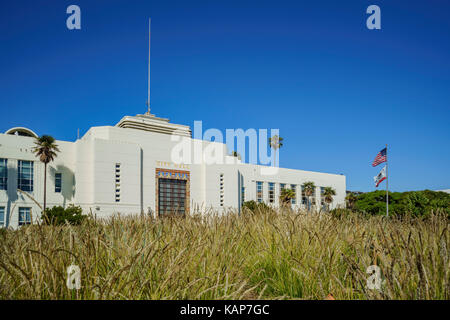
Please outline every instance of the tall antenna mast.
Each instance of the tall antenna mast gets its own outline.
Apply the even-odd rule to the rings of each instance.
[[[149,18],[149,47],[148,64],[148,98],[146,104],[148,108],[147,114],[150,115],[150,58],[151,40],[151,18]]]

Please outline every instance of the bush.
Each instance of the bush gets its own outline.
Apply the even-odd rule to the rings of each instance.
[[[75,225],[79,225],[87,216],[82,214],[82,208],[78,206],[74,206],[73,204],[67,207],[66,209],[61,206],[56,206],[50,209],[46,209],[45,213],[42,214],[42,219],[45,224],[54,225],[65,225],[66,221],[70,224]]]
[[[427,216],[434,212],[440,211],[450,216],[450,194],[442,192],[438,192],[427,190],[422,191],[400,192],[389,192],[389,211],[390,215],[402,216],[407,214],[418,217]],[[358,196],[354,206],[357,211],[367,213],[373,215],[382,214],[386,213],[386,191],[377,190],[372,192],[364,193]]]
[[[257,203],[253,200],[249,201],[245,201],[242,206],[242,208],[245,208],[253,212],[255,211],[258,205],[258,203]]]
[[[272,212],[273,210],[273,209],[263,202],[262,203],[258,203],[253,200],[251,200],[243,203],[242,207],[243,209],[245,208],[249,210],[249,211],[253,213],[264,212]]]
[[[331,216],[335,217],[336,218],[341,219],[346,217],[354,213],[353,212],[351,209],[341,208],[335,208],[330,211]]]

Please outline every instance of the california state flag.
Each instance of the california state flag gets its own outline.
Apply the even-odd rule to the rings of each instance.
[[[375,186],[378,187],[378,186],[382,181],[386,179],[386,165],[379,173],[378,175],[374,177]]]

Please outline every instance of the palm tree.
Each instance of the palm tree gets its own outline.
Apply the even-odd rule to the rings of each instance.
[[[336,190],[331,187],[326,187],[323,189],[323,193],[324,199],[328,206],[328,212],[330,209],[330,204],[331,204],[333,200],[333,196],[337,195],[336,194]]]
[[[295,196],[295,194],[294,190],[290,189],[285,189],[284,187],[281,191],[280,200],[281,205],[286,207]]]
[[[357,195],[352,192],[351,192],[347,194],[345,199],[346,199],[347,204],[350,209],[353,209],[355,203],[357,199]]]
[[[268,139],[269,146],[274,149],[274,165],[276,162],[276,156],[277,150],[283,146],[283,142],[282,144],[283,138],[277,135],[274,135]]]
[[[311,207],[311,203],[310,198],[315,192],[316,187],[314,183],[315,182],[308,181],[303,184],[302,187],[308,200],[308,211],[310,211]]]
[[[36,145],[33,149],[33,151],[37,157],[39,157],[40,161],[44,163],[45,170],[44,171],[44,194],[43,213],[46,209],[46,192],[47,170],[47,164],[53,161],[57,156],[57,152],[61,151],[55,143],[55,139],[51,136],[47,135],[44,135],[35,139],[35,145]]]

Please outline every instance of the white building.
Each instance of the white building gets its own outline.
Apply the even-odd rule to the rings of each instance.
[[[167,120],[146,114],[125,117],[114,126],[93,127],[80,139],[74,142],[57,141],[60,151],[56,159],[48,165],[47,178],[47,207],[73,204],[81,206],[87,213],[91,212],[98,217],[105,217],[115,213],[128,214],[146,213],[157,216],[177,208],[179,212],[189,213],[211,209],[221,212],[231,208],[239,210],[243,201],[254,200],[278,207],[281,188],[293,188],[297,195],[292,201],[292,207],[305,207],[306,200],[302,195],[301,185],[307,181],[313,181],[317,187],[313,200],[317,210],[322,204],[321,187],[332,186],[337,193],[331,206],[345,206],[346,178],[342,175],[278,168],[275,174],[267,174],[269,167],[244,163],[229,155],[225,144],[192,139],[190,127],[171,123]],[[0,225],[14,227],[40,218],[41,210],[35,201],[43,203],[43,178],[44,166],[32,152],[36,134],[27,128],[13,128],[0,135]],[[220,155],[222,161],[210,163],[204,159],[180,162],[173,160],[177,150],[190,147],[213,151]]]

